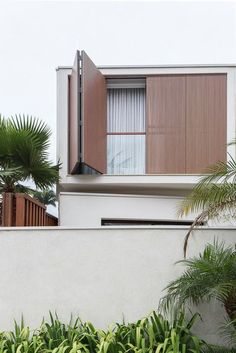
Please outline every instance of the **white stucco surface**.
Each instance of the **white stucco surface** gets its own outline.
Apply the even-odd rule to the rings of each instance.
[[[59,212],[61,226],[88,227],[101,227],[101,219],[113,219],[164,220],[180,220],[177,214],[180,203],[182,198],[178,197],[156,196],[145,195],[111,194],[87,193],[60,193]],[[194,219],[194,216],[189,215],[186,219]]]
[[[71,229],[63,228],[33,228],[0,229],[0,330],[13,328],[13,319],[19,320],[23,313],[26,324],[34,328],[40,324],[43,316],[48,317],[48,310],[57,311],[62,320],[68,321],[72,312],[74,316],[78,315],[84,320],[89,320],[99,327],[106,327],[109,323],[121,321],[123,316],[127,321],[136,320],[157,308],[159,300],[164,295],[163,288],[183,270],[182,266],[174,263],[182,258],[182,243],[188,227],[177,228],[171,227],[160,227],[142,228],[132,227],[128,228]],[[236,242],[236,229],[212,228],[196,230],[189,244],[188,255],[198,254],[207,242],[213,242],[215,237],[222,239],[231,244]],[[223,309],[215,302],[210,307],[206,305],[201,310],[205,322],[199,323],[196,329],[203,337],[212,342],[220,341],[215,327],[223,320]]]

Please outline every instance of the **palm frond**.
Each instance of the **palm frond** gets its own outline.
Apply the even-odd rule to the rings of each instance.
[[[229,347],[214,345],[208,345],[210,344],[206,345],[202,348],[202,353],[235,353],[236,351],[236,347]]]
[[[17,115],[9,119],[5,119],[0,116],[0,181],[5,185],[5,189],[13,191],[18,183],[26,180],[32,178],[36,186],[42,189],[53,186],[59,180],[59,163],[55,165],[48,160],[48,155],[49,139],[51,132],[47,125],[40,120],[31,116],[26,115]]]
[[[46,189],[44,190],[34,190],[32,193],[33,197],[37,198],[39,201],[45,205],[51,205],[56,206],[56,200],[57,200],[55,192],[51,189]]]
[[[52,187],[58,182],[59,178],[58,172],[60,167],[60,165],[53,165],[52,163],[45,161],[41,161],[38,165],[34,165],[34,168],[30,171],[29,172],[30,176],[33,180],[37,188],[41,189],[45,189],[49,187]]]
[[[219,161],[219,162],[205,169],[205,171],[206,175],[203,175],[200,179],[199,183],[198,184],[199,188],[202,184],[221,182],[225,182],[229,181],[234,182],[236,181],[236,162],[233,157],[229,154],[229,160],[226,162]]]
[[[190,194],[190,195],[185,198],[180,204],[179,211],[180,216],[186,215],[192,212],[196,212],[200,210],[206,210],[214,207],[214,211],[221,211],[222,206],[226,207],[228,203],[231,209],[231,205],[236,199],[236,184],[230,182],[226,182],[223,184],[202,184],[201,186],[197,185]],[[209,209],[209,217],[211,213]],[[212,213],[212,218],[214,215]]]
[[[17,174],[22,171],[22,169],[19,165],[19,167],[11,167],[6,170],[2,169],[0,169],[0,180],[3,177],[13,176],[13,175]]]
[[[166,311],[173,305],[181,308],[185,303],[198,305],[200,303],[204,301],[208,301],[214,298],[222,302],[225,306],[228,305],[229,299],[232,310],[236,304],[236,292],[234,295],[234,291],[236,286],[236,252],[234,247],[226,247],[224,243],[215,241],[214,244],[207,244],[203,253],[196,257],[186,260],[178,261],[186,267],[182,275],[168,285],[165,289],[167,293],[161,301],[161,307]]]
[[[220,331],[221,335],[225,338],[226,342],[231,345],[236,343],[236,319],[232,320],[228,318],[225,318],[225,320],[224,324],[220,327]]]
[[[231,218],[235,218],[236,206],[236,184],[228,183],[224,183],[226,184],[218,185],[212,184],[208,186],[204,186],[199,189],[194,189],[192,193],[182,202],[181,209],[182,215],[187,214],[190,212],[194,212],[201,208],[204,209],[195,219],[188,231],[185,237],[183,251],[184,249],[184,258],[186,254],[189,238],[194,228],[212,219],[219,219],[226,216],[227,213]]]
[[[28,140],[32,140],[31,141],[35,148],[39,148],[41,152],[45,153],[49,146],[49,140],[51,133],[51,131],[47,125],[43,122],[37,118],[35,118],[31,116],[24,116],[19,115],[19,116],[16,115],[15,117],[11,117],[8,122],[9,126],[9,132],[14,135],[25,134],[28,136]]]

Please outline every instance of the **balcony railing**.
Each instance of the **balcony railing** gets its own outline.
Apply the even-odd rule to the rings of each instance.
[[[41,203],[36,199],[22,193],[3,193],[0,209],[0,225],[4,227],[19,226],[27,227],[28,226],[57,226],[58,222],[57,218],[46,213],[46,206]]]

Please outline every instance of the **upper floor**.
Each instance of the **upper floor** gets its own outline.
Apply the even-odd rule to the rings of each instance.
[[[97,67],[83,50],[76,53],[74,64],[72,68],[65,67],[57,69],[58,158],[62,161],[60,190],[77,191],[138,192],[141,186],[148,193],[153,193],[157,188],[161,193],[171,189],[178,194],[176,190],[189,189],[196,183],[198,177],[206,167],[220,160],[225,162],[228,152],[235,157],[235,147],[226,145],[235,137],[236,109],[236,67],[223,65],[159,66],[139,67],[135,66]]]

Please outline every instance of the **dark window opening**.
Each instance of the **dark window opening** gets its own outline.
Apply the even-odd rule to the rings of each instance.
[[[145,220],[139,219],[101,219],[101,225],[104,226],[124,226],[153,225],[161,225],[180,226],[191,226],[193,222],[193,220],[157,220],[143,219]],[[206,223],[203,222],[202,221],[200,225],[204,225]]]

